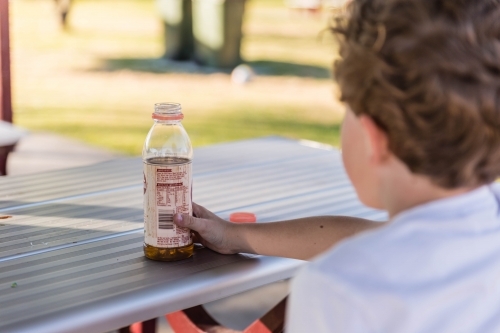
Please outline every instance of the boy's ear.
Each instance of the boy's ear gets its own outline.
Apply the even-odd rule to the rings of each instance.
[[[370,156],[369,155],[370,161],[378,164],[382,163],[388,159],[390,155],[389,144],[387,133],[383,130],[376,124],[372,118],[366,115],[360,115],[359,118],[362,127],[366,135],[367,142]]]

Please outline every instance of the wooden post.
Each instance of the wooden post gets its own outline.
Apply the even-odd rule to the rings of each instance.
[[[0,70],[1,74],[0,87],[0,119],[12,123],[12,112],[11,89],[10,61],[9,32],[9,0],[0,0]]]

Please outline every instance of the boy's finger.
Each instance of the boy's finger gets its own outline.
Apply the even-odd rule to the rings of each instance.
[[[201,238],[197,232],[192,232],[192,236],[194,244],[195,243],[201,243],[202,239]]]
[[[209,218],[209,216],[207,214],[207,209],[202,206],[197,204],[193,202],[192,204],[193,210],[193,215],[196,217],[205,218]]]
[[[182,214],[178,213],[174,215],[174,222],[179,226],[188,228],[198,232],[202,231],[204,229],[206,222],[204,219],[196,218],[186,214]]]
[[[193,212],[193,216],[197,217],[201,217],[201,211],[200,206],[193,202],[192,205]]]

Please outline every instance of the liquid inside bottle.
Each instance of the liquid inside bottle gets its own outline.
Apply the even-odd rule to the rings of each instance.
[[[143,152],[144,180],[144,230],[145,234],[144,249],[145,256],[153,260],[170,261],[188,258],[193,255],[194,249],[190,229],[180,228],[173,223],[173,216],[177,213],[183,213],[192,215],[192,147],[188,136],[180,122],[183,117],[180,105],[175,103],[162,103],[155,105],[153,116],[155,122],[148,135],[145,142]]]

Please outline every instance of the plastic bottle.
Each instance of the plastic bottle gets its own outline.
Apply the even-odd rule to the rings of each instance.
[[[188,258],[193,255],[194,248],[190,229],[180,228],[173,223],[173,216],[177,213],[183,213],[192,214],[192,161],[193,153],[191,143],[187,133],[180,122],[183,118],[181,105],[176,103],[160,103],[155,105],[155,111],[152,116],[154,123],[147,136],[143,149],[144,191],[144,230],[145,234],[144,251],[146,257],[154,260],[171,261]]]

